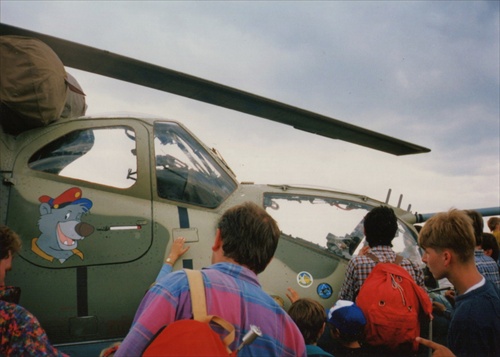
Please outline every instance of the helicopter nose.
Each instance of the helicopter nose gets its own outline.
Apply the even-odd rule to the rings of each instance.
[[[75,227],[75,229],[76,233],[83,237],[86,237],[90,235],[94,232],[94,227],[88,223],[80,222]]]

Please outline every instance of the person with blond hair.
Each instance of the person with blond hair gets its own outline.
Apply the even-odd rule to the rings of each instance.
[[[456,292],[455,308],[449,325],[448,342],[448,348],[458,356],[500,356],[500,297],[498,292],[491,282],[487,281],[481,274],[476,266],[474,255],[476,244],[472,219],[463,211],[453,209],[447,212],[437,214],[428,220],[419,234],[419,244],[424,251],[422,259],[436,279],[447,278],[453,285]],[[435,356],[449,353],[445,347],[421,338],[416,338],[419,342],[435,350]]]

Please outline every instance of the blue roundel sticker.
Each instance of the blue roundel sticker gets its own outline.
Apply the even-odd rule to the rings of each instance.
[[[330,298],[332,296],[333,292],[332,286],[327,283],[322,283],[318,285],[317,289],[317,293],[321,298],[326,299]]]

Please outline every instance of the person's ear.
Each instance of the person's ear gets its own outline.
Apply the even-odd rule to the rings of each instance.
[[[325,330],[326,326],[326,322],[324,322],[318,336],[318,338],[322,336]]]
[[[444,250],[442,254],[443,262],[445,267],[448,267],[451,263],[453,259],[453,255],[451,251],[447,250]]]
[[[340,331],[332,325],[330,325],[330,332],[331,336],[335,339],[339,339],[340,337]]]
[[[215,238],[214,243],[212,247],[212,251],[214,251],[214,252],[221,248],[222,248],[222,242],[221,233],[219,228],[217,228]]]

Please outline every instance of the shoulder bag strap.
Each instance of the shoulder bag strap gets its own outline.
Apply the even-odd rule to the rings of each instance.
[[[370,252],[366,253],[366,256],[373,260],[375,263],[379,263],[380,261],[378,257],[372,253]]]
[[[370,253],[366,253],[366,256],[373,260],[374,262],[378,263],[380,262],[379,258],[375,255],[373,253],[369,252]],[[394,264],[399,265],[401,264],[404,258],[400,255],[396,255],[396,260],[395,258]]]
[[[193,318],[198,321],[208,323],[212,321],[216,323],[226,330],[228,334],[222,339],[227,348],[229,353],[230,353],[229,345],[235,340],[235,330],[233,325],[219,316],[207,315],[206,299],[203,278],[201,271],[198,270],[184,269],[187,276],[190,289],[191,302],[192,306]]]
[[[197,270],[185,269],[189,284],[193,316],[194,319],[200,321],[205,321],[207,316],[206,300],[203,279],[201,271]]]
[[[399,265],[401,265],[402,262],[404,258],[402,258],[404,257],[400,255],[396,255],[396,260],[395,258],[394,264]]]

